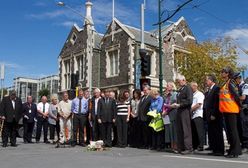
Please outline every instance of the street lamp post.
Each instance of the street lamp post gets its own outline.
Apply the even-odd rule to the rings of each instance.
[[[162,24],[161,19],[162,15],[161,17],[161,0],[158,0],[158,16],[159,22],[158,20],[159,25],[158,23],[159,27],[159,89],[161,96],[163,92],[163,70],[162,72],[163,67],[162,64],[163,66],[162,61],[163,61],[162,58],[162,41],[161,28]]]
[[[88,83],[89,85],[90,99],[92,95],[92,65],[93,49],[93,41],[92,43],[93,39],[94,31],[93,24],[92,20],[91,20],[84,16],[79,12],[66,4],[63,2],[61,1],[57,3],[58,6],[65,7],[70,10],[84,19],[85,19],[85,25],[90,25],[89,28],[88,38],[87,43],[89,43],[89,44],[88,46],[87,44],[87,49],[89,45],[90,47],[87,51],[87,55],[89,52],[90,54],[88,58],[89,67],[88,68],[89,73],[88,74]],[[86,3],[90,3],[86,5],[93,5],[89,2]]]

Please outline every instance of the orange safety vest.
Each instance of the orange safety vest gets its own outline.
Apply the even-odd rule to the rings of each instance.
[[[219,108],[220,112],[225,113],[239,113],[240,110],[238,104],[235,102],[234,97],[230,92],[229,89],[228,84],[229,86],[229,81],[220,89],[219,98]]]

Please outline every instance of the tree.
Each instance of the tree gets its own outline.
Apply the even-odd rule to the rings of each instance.
[[[46,88],[44,88],[40,90],[39,93],[38,92],[40,99],[42,96],[46,96],[49,101],[50,97],[50,90]]]
[[[223,39],[219,39],[212,41],[207,41],[200,44],[192,43],[188,44],[186,48],[187,48],[188,53],[177,52],[175,55],[175,66],[178,72],[184,75],[189,82],[194,81],[198,83],[199,87],[203,90],[205,86],[205,76],[208,74],[215,74],[220,84],[223,82],[220,76],[220,72],[224,67],[228,66],[232,67],[236,71],[240,71],[245,69],[245,66],[241,67],[237,62],[238,57],[236,47],[232,42],[230,38],[225,38]]]
[[[7,95],[7,89],[3,88],[3,96]],[[2,89],[0,89],[0,99],[2,96]]]

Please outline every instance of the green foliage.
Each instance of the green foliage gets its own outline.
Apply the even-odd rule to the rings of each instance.
[[[232,67],[236,71],[245,70],[246,66],[240,67],[237,62],[238,56],[236,50],[236,46],[232,43],[231,39],[226,38],[222,39],[218,39],[214,41],[207,41],[200,44],[196,44],[194,43],[188,44],[187,49],[190,52],[187,54],[179,52],[175,54],[175,65],[179,73],[183,74],[189,82],[196,81],[202,91],[204,88],[205,82],[205,78],[207,74],[215,74],[219,82],[222,83],[222,80],[220,76],[220,72],[224,67],[228,66]]]
[[[0,89],[0,97],[2,97],[2,90],[3,90],[3,95],[4,97],[7,93],[7,89],[4,88],[2,89]]]
[[[40,99],[42,96],[46,96],[48,99],[49,101],[50,97],[50,90],[46,88],[42,89],[41,89],[38,94],[39,94]]]

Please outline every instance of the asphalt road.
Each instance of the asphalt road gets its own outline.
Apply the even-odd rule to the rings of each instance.
[[[129,148],[121,149],[123,148],[111,148],[110,150],[101,152],[90,151],[86,151],[86,148],[77,146],[73,148],[55,148],[54,145],[41,143],[39,144],[24,144],[20,142],[18,147],[10,147],[4,148],[0,147],[0,168],[49,168],[53,167],[60,168],[78,168],[76,167],[85,168],[123,168],[121,167],[130,168],[199,168],[248,168],[248,154],[244,154],[238,158],[234,159],[227,159],[224,157],[207,156],[205,151],[201,154],[182,155],[163,152],[159,152]]]

